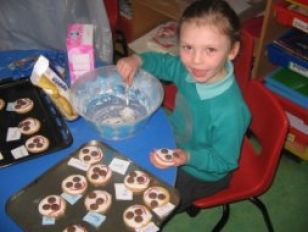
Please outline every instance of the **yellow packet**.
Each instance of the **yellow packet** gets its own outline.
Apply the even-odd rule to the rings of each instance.
[[[30,79],[33,84],[43,89],[44,92],[50,97],[52,101],[66,120],[73,120],[77,118],[78,114],[74,110],[69,100],[69,89],[65,82],[49,67],[49,60],[45,57],[41,55],[36,62],[33,69]]]

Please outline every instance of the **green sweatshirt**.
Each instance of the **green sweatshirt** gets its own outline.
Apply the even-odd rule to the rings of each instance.
[[[194,82],[178,57],[167,54],[148,52],[140,55],[142,59],[142,68],[162,80],[174,82],[178,89],[175,108],[170,118],[178,147],[186,151],[189,155],[187,163],[180,167],[185,171],[193,176],[202,180],[211,181],[215,181],[223,177],[233,170],[237,168],[242,141],[250,121],[250,114],[247,106],[243,99],[239,88],[236,82],[233,71],[233,65],[230,61],[226,64],[227,76],[219,82],[210,84]]]

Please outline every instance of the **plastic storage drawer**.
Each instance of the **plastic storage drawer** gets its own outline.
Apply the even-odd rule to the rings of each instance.
[[[283,25],[291,27],[294,27],[304,31],[304,32],[308,33],[308,16],[303,13],[304,9],[299,6],[280,1],[274,5],[274,10],[276,14],[276,18],[277,22]]]
[[[289,53],[287,52],[279,46],[273,43],[271,43],[267,45],[267,47],[268,57],[270,62],[275,65],[280,66],[287,68],[304,76],[308,77],[308,61],[297,56]]]

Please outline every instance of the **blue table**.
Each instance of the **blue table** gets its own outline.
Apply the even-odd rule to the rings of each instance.
[[[5,208],[6,201],[14,194],[45,172],[50,168],[68,156],[83,144],[91,140],[99,140],[109,145],[124,155],[125,155],[138,165],[147,170],[163,181],[171,185],[174,185],[176,174],[176,168],[172,168],[164,170],[155,168],[150,162],[148,155],[153,149],[164,147],[174,148],[175,144],[170,127],[168,123],[167,118],[163,109],[159,109],[150,119],[146,127],[139,131],[135,137],[126,140],[118,141],[105,141],[100,136],[84,119],[80,118],[73,122],[67,122],[73,136],[73,143],[68,147],[60,151],[37,158],[6,167],[0,169],[0,231],[6,231],[13,232],[21,230],[10,217],[6,215]]]

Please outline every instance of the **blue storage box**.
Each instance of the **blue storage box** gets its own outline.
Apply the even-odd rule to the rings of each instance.
[[[308,48],[307,50],[308,44],[308,39],[307,34],[304,33],[295,29],[291,29],[284,34],[280,37],[271,43],[267,45],[268,57],[270,62],[275,65],[284,67],[296,72],[304,76],[308,77]]]

